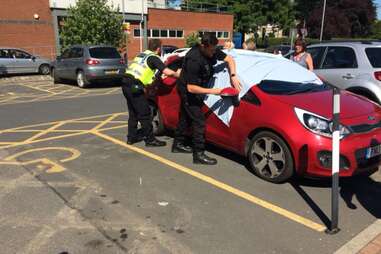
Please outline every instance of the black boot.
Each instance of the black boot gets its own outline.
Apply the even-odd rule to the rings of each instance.
[[[127,144],[132,145],[136,143],[140,142],[144,139],[141,137],[127,137]]]
[[[171,151],[173,152],[171,153],[192,153],[193,150],[192,147],[188,146],[181,142],[175,141],[174,140]]]
[[[155,138],[151,139],[153,140],[146,140],[145,142],[145,146],[150,147],[155,147],[166,146],[166,142],[165,141],[161,141]]]
[[[213,158],[207,156],[204,152],[205,151],[200,151],[202,152],[193,152],[193,163],[198,164],[214,165],[217,164],[217,160]]]

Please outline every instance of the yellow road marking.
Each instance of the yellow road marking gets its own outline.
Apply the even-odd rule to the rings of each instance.
[[[111,121],[123,113],[116,113],[100,123],[96,126],[93,128],[92,129],[93,131],[97,130]]]
[[[65,124],[66,122],[64,121],[62,122],[60,122],[45,130],[33,136],[25,141],[25,142],[29,142],[37,139],[42,136],[59,127]]]
[[[96,131],[92,131],[91,133],[111,142],[127,148],[141,154],[160,162],[169,166],[175,169],[199,179],[212,185],[244,199],[276,213],[298,223],[299,223],[309,228],[319,232],[323,232],[326,228],[325,226],[321,225],[287,210],[247,193],[226,184],[217,180],[186,167],[176,163],[157,155],[134,146],[126,144],[125,142],[119,140],[104,134]]]
[[[17,84],[31,89],[32,89],[44,92],[45,93],[50,93],[54,94],[54,93],[49,91],[45,89],[42,89],[37,86],[27,85],[21,84]]]

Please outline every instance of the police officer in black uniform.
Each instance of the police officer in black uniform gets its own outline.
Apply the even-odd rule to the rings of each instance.
[[[218,41],[214,33],[204,33],[201,39],[201,43],[195,46],[186,54],[183,65],[180,77],[177,82],[177,87],[181,100],[181,106],[178,125],[175,132],[175,136],[172,148],[172,152],[177,153],[193,153],[193,163],[213,165],[217,163],[216,159],[210,157],[205,154],[205,117],[201,110],[205,94],[220,94],[222,89],[212,88],[208,88],[208,84],[213,74],[213,65],[219,60],[227,62],[231,78],[231,83],[238,90],[242,89],[240,83],[236,76],[235,62],[233,58],[216,48]],[[192,138],[193,148],[186,145],[185,134],[190,125],[192,128]]]
[[[167,76],[179,77],[180,71],[176,72],[166,67],[159,57],[161,50],[161,41],[158,39],[153,39],[149,41],[147,50],[138,54],[133,61],[127,68],[122,87],[123,93],[127,101],[129,119],[128,120],[128,128],[127,143],[131,145],[144,140],[146,146],[165,146],[166,142],[158,140],[154,137],[153,130],[151,113],[148,101],[145,96],[145,88],[150,85],[151,85],[156,75],[155,74],[156,70],[157,70]],[[142,125],[141,129],[138,132],[138,121]]]

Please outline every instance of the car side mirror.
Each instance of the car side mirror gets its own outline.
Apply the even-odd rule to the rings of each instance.
[[[37,57],[33,56],[31,57],[32,61],[35,61],[37,59],[35,58]]]

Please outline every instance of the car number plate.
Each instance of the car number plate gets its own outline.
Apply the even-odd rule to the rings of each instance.
[[[108,70],[104,72],[106,73],[104,74],[110,75],[114,74],[118,74],[118,70]]]
[[[369,159],[373,157],[377,156],[381,154],[381,144],[373,147],[370,147],[366,149],[366,159]]]

